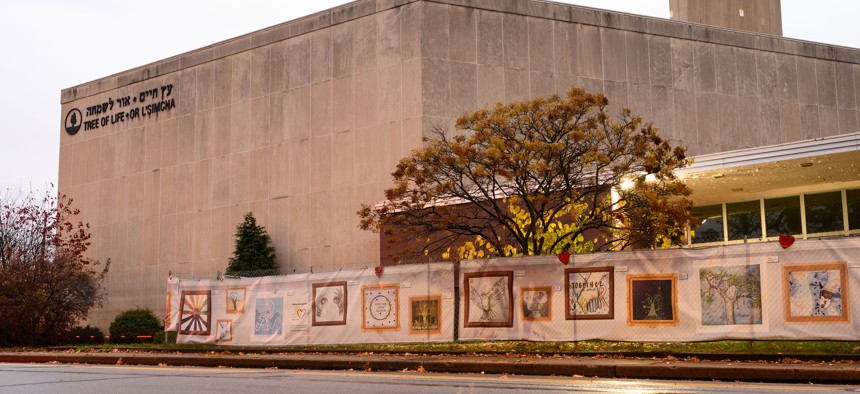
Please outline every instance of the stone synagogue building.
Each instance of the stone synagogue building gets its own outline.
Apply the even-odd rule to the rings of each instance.
[[[779,0],[671,1],[673,21],[535,0],[361,0],[63,90],[59,191],[73,197],[93,231],[92,259],[112,259],[106,306],[91,313],[90,323],[105,327],[122,310],[141,306],[159,312],[164,309],[165,285],[169,273],[223,273],[233,249],[235,227],[250,210],[271,235],[282,272],[302,273],[323,267],[366,267],[380,263],[380,235],[357,229],[359,204],[381,202],[396,162],[422,143],[422,136],[434,127],[451,127],[457,115],[485,106],[567,91],[572,84],[607,95],[615,110],[625,105],[655,124],[674,144],[686,145],[695,162],[683,175],[694,190],[697,216],[706,219],[689,246],[765,241],[785,232],[799,237],[852,235],[860,232],[860,50],[783,38]]]

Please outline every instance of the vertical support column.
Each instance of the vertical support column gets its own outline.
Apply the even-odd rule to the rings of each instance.
[[[459,338],[459,323],[460,301],[460,284],[459,280],[460,270],[460,261],[458,260],[454,262],[453,278],[454,282],[454,295],[453,293],[454,310],[453,323],[454,321],[453,332],[453,340],[458,342]]]
[[[843,214],[843,230],[845,235],[849,235],[850,228],[848,211],[847,194],[847,189],[843,189],[841,192],[842,214]]]
[[[800,201],[800,209],[801,225],[801,229],[802,239],[807,239],[806,217],[805,202],[805,194],[801,193],[799,197]]]

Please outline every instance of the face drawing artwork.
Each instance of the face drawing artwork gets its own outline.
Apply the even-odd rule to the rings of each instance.
[[[337,282],[333,283],[314,284],[313,291],[314,302],[313,303],[313,325],[335,325],[346,324],[346,308],[347,304],[346,291],[346,282]]]

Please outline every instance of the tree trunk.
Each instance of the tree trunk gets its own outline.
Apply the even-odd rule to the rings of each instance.
[[[721,294],[722,300],[723,298],[726,315],[726,323],[729,325],[735,325],[734,306],[734,301],[725,296]]]

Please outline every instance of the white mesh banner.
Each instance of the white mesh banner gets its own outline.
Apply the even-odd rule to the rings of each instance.
[[[378,275],[375,268],[328,273],[252,278],[179,282],[182,309],[178,310],[178,343],[206,343],[232,345],[282,345],[451,341],[453,337],[454,277],[453,265],[449,263],[386,267]]]
[[[777,242],[744,244],[704,249],[612,252],[573,256],[566,266],[555,256],[463,261],[455,288],[453,263],[385,267],[379,274],[373,269],[270,277],[198,281],[172,279],[168,284],[168,318],[166,326],[179,331],[178,342],[235,345],[276,345],[453,341],[455,291],[459,297],[458,338],[465,340],[513,340],[560,341],[598,339],[628,341],[695,341],[727,338],[748,339],[857,339],[860,332],[851,318],[858,296],[856,288],[860,266],[860,238],[840,238],[825,240],[799,240],[785,250]]]
[[[777,243],[753,243],[705,249],[683,249],[602,253],[574,256],[568,265],[563,265],[553,256],[463,262],[461,268],[461,319],[460,340],[490,339],[556,341],[600,339],[626,341],[697,341],[727,338],[750,339],[857,339],[860,332],[851,318],[853,306],[857,304],[856,286],[860,267],[860,237],[828,240],[799,240],[785,250]]]

